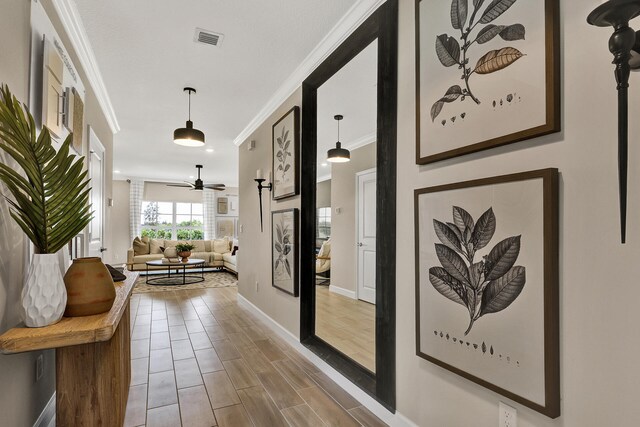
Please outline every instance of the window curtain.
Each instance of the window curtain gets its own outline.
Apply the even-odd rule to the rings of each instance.
[[[204,225],[204,240],[211,240],[215,238],[215,194],[215,190],[208,189],[204,189],[202,193],[203,195],[203,203]]]
[[[141,207],[144,190],[144,181],[136,180],[130,180],[130,227],[131,241],[133,241],[136,237],[141,235]]]

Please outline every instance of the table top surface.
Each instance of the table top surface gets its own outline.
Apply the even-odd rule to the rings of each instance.
[[[194,259],[189,259],[185,262],[180,261],[175,263],[170,263],[162,262],[162,260],[157,260],[147,261],[146,263],[147,265],[160,266],[167,266],[174,267],[184,265],[193,265],[205,263],[205,259],[200,259],[192,258]]]
[[[127,277],[124,282],[115,282],[116,298],[112,307],[109,312],[90,316],[76,317],[64,317],[57,323],[43,328],[30,328],[23,325],[10,329],[0,336],[0,353],[8,354],[47,349],[107,341],[112,338],[129,303],[130,296],[138,278],[138,273],[124,272]]]

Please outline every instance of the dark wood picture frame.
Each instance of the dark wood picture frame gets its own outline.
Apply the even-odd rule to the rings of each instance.
[[[428,164],[472,153],[561,131],[561,98],[560,51],[559,2],[555,0],[544,0],[545,20],[545,39],[546,61],[545,67],[546,85],[546,117],[545,124],[506,135],[482,141],[465,146],[425,156],[421,156],[421,130],[420,125],[421,115],[420,80],[421,73],[420,66],[420,29],[419,8],[421,0],[415,0],[415,32],[416,54],[416,163],[421,165]],[[429,108],[430,104],[423,107]]]
[[[307,77],[302,86],[302,137],[305,148],[302,152],[301,201],[301,295],[300,338],[302,343],[391,411],[395,413],[396,401],[396,257],[396,227],[397,93],[398,17],[398,0],[388,0],[368,18],[321,64]],[[377,206],[376,327],[376,374],[371,372],[315,335],[315,283],[317,138],[317,89],[376,39],[378,40],[377,129]]]
[[[271,269],[272,287],[289,294],[295,297],[299,297],[299,240],[299,211],[296,207],[290,209],[286,209],[274,211],[271,212],[271,228],[272,232],[271,241]],[[292,277],[293,285],[293,292],[275,285],[274,264],[273,266],[274,256],[274,216],[277,214],[283,214],[285,213],[292,213],[293,215],[293,263],[292,267],[293,271]]]
[[[560,415],[560,366],[559,343],[559,259],[558,234],[559,228],[558,191],[559,174],[557,169],[551,168],[450,184],[414,190],[415,248],[416,336],[416,354],[420,357],[521,404],[554,419]],[[543,179],[543,245],[544,257],[543,261],[544,271],[543,297],[544,311],[544,369],[545,405],[540,405],[514,393],[422,352],[420,340],[420,268],[420,234],[419,197],[423,194],[513,182],[532,180],[533,179]]]
[[[300,190],[300,152],[301,148],[300,141],[300,109],[298,106],[294,106],[272,125],[272,175],[273,189],[271,192],[273,200],[282,200],[299,194]],[[276,126],[291,114],[294,114],[294,125],[292,142],[294,151],[293,157],[294,179],[294,191],[276,196],[277,188],[275,179],[276,163],[276,139],[275,130]]]

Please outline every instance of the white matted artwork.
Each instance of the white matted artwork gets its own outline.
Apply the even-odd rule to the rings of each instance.
[[[217,238],[221,238],[227,236],[235,236],[235,223],[234,218],[216,218],[216,234]]]
[[[416,39],[418,63],[417,73],[418,121],[416,156],[417,163],[425,164],[546,134],[560,130],[559,88],[558,25],[557,1],[497,0],[416,0]]]
[[[293,196],[299,193],[299,163],[300,131],[299,127],[300,119],[300,108],[296,106],[290,110],[272,126],[272,156],[273,184],[272,199],[277,200]]]
[[[298,209],[293,209],[281,210],[272,212],[272,286],[297,297],[299,293],[298,266]]]
[[[559,416],[559,389],[557,248],[557,169],[542,170],[415,190],[416,252],[416,301],[417,355],[551,417]]]

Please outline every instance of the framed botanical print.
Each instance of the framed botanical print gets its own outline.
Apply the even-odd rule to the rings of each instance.
[[[299,194],[300,121],[300,110],[298,106],[295,106],[290,110],[272,126],[272,158],[273,184],[272,199],[277,200],[282,199]]]
[[[416,79],[417,119],[416,163],[426,164],[560,131],[559,14],[557,0],[416,0]]]
[[[560,415],[558,296],[558,171],[553,168],[415,190],[416,321],[417,355],[515,401],[553,418]]]
[[[298,247],[298,209],[294,209],[272,211],[272,286],[273,286],[296,297],[299,295]]]

